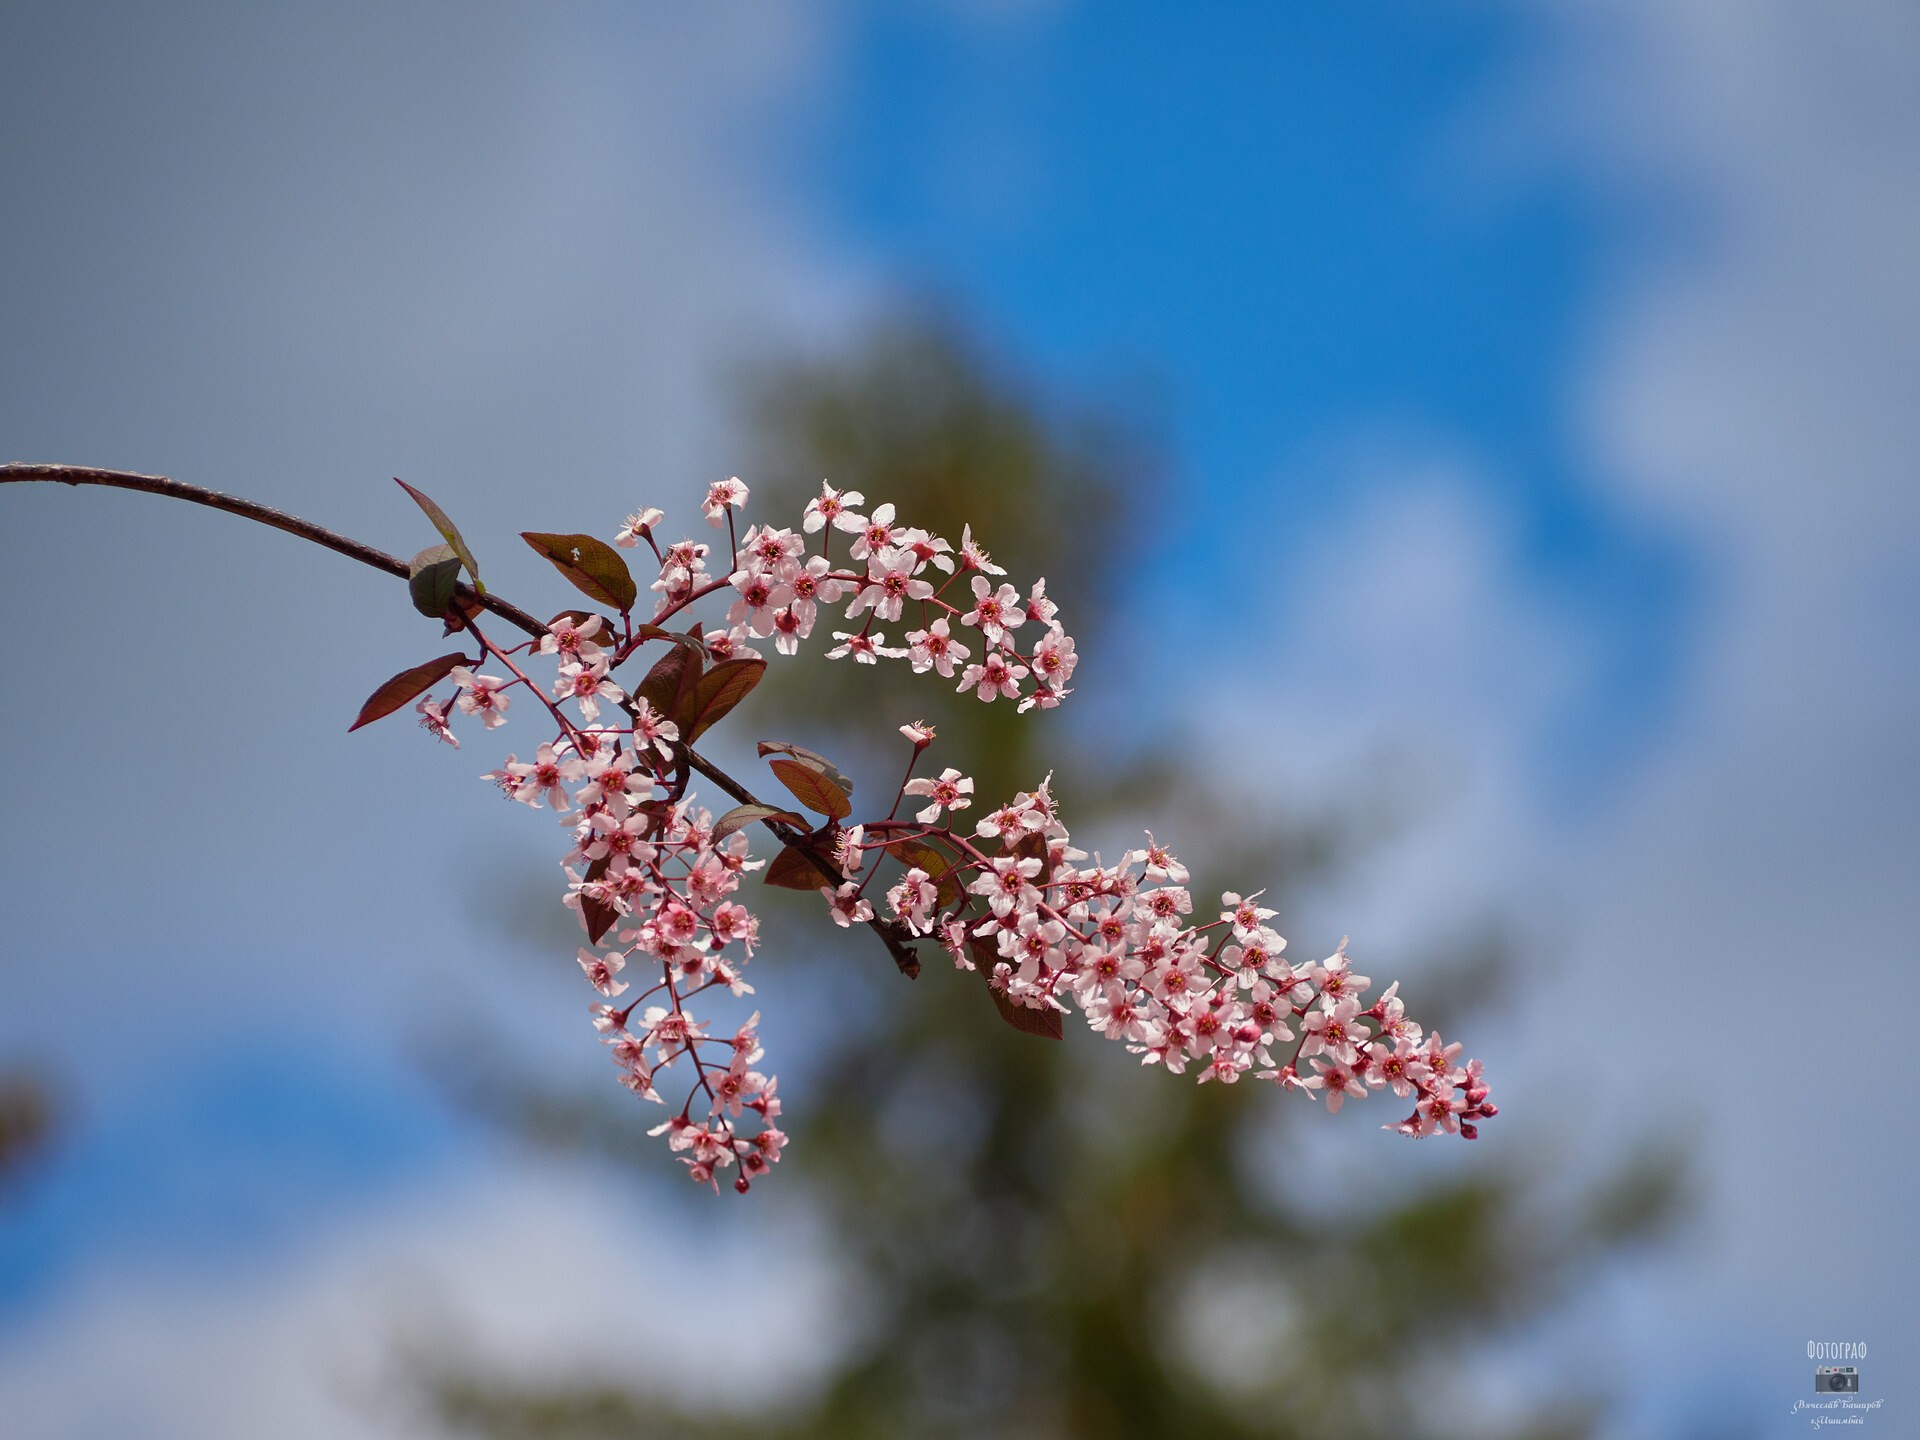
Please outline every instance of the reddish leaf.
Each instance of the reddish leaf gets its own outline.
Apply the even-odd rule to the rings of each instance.
[[[806,851],[790,843],[780,851],[769,867],[764,878],[764,883],[778,887],[806,891],[814,891],[824,887],[830,889],[837,888],[838,881],[828,873],[822,863]]]
[[[581,898],[582,914],[586,924],[590,944],[597,944],[619,919],[619,912],[612,905],[591,898],[583,892]],[[604,856],[590,864],[583,877],[588,882],[600,880],[607,873],[611,856]]]
[[[1043,1010],[1033,1009],[1014,1003],[989,983],[988,991],[1002,1019],[1013,1028],[1023,1033],[1058,1040],[1063,1038],[1062,1013],[1050,1007]],[[1003,959],[994,943],[984,938],[970,936],[967,942],[982,977],[988,977]]]
[[[915,836],[886,842],[886,848],[900,860],[903,865],[919,867],[937,886],[937,906],[944,908],[954,903],[961,893],[960,877],[954,871],[950,860],[931,845]]]
[[[760,741],[757,746],[758,754],[763,758],[775,754],[787,756],[818,771],[829,778],[850,797],[854,791],[854,782],[829,760],[813,751],[785,742]]]
[[[1012,1002],[1001,992],[989,986],[989,993],[1002,1018],[1013,1028],[1025,1034],[1056,1040],[1064,1038],[1061,1011],[1049,1007],[1045,1009],[1032,1009]]]
[[[413,667],[394,676],[382,684],[364,704],[350,728],[350,732],[396,711],[427,691],[456,667],[473,663],[468,656],[455,652]]]
[[[789,791],[808,808],[836,820],[845,819],[851,813],[851,804],[847,793],[829,777],[803,763],[788,759],[775,759],[770,762],[774,774]]]
[[[522,538],[547,559],[578,589],[590,597],[624,612],[630,610],[637,597],[637,586],[624,560],[615,549],[593,536],[584,534],[554,534],[539,532],[522,532]]]
[[[745,804],[728,811],[715,823],[711,838],[716,842],[756,821],[775,820],[802,829],[808,828],[804,817],[792,812],[761,804]]]
[[[682,737],[687,733],[680,714],[688,704],[701,678],[704,651],[677,646],[662,655],[642,681],[635,694],[645,699],[655,712],[681,726]]]
[[[699,679],[689,703],[687,719],[682,728],[682,738],[690,744],[743,700],[763,678],[767,661],[758,657],[743,657],[720,662]]]
[[[476,590],[485,593],[485,587],[481,584],[476,562],[469,548],[457,528],[436,503],[419,490],[394,477],[396,482],[408,493],[427,516],[472,577]]]
[[[1043,833],[1038,831],[1025,831],[1007,852],[1020,859],[1036,859],[1045,862],[1048,855],[1047,841]],[[1003,849],[1005,849],[1005,841],[1003,832]]]

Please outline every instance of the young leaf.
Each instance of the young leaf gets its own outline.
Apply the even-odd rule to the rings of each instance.
[[[642,681],[634,694],[645,699],[655,712],[681,726],[682,737],[687,734],[681,713],[701,679],[704,651],[677,646],[662,655]]]
[[[430,619],[441,619],[452,605],[457,590],[462,562],[450,546],[440,545],[421,550],[412,560],[409,567],[409,590],[415,609]]]
[[[485,593],[473,555],[457,528],[436,503],[419,490],[394,477],[396,482],[407,492],[426,515],[467,570],[477,591]]]
[[[770,865],[764,877],[764,883],[778,887],[806,891],[837,887],[838,880],[829,875],[823,864],[806,851],[790,844],[781,850]]]
[[[713,826],[712,839],[715,843],[754,822],[761,820],[777,821],[802,829],[808,828],[806,820],[796,813],[761,804],[744,804],[729,810]]]
[[[349,728],[350,732],[394,712],[424,693],[459,665],[475,663],[466,656],[457,652],[442,656],[399,673],[383,683],[363,705],[356,719]]]
[[[594,899],[583,893],[581,897],[582,915],[586,925],[590,944],[597,944],[619,919],[619,913],[612,905]],[[598,881],[608,872],[611,856],[603,856],[590,864],[583,877],[585,881]]]
[[[886,842],[886,848],[906,866],[921,868],[937,886],[937,906],[944,908],[954,903],[961,893],[960,876],[953,871],[951,862],[935,848],[918,838],[904,838]]]
[[[624,560],[615,549],[591,535],[522,532],[522,538],[547,559],[578,589],[592,598],[624,612],[630,610],[637,597],[637,586]]]
[[[828,777],[849,797],[854,793],[854,782],[837,768],[833,763],[817,753],[799,746],[784,742],[760,741],[757,747],[758,753],[762,758],[776,754],[788,756]]]
[[[1013,1028],[1025,1034],[1056,1040],[1063,1039],[1062,1013],[1054,1008],[1035,1009],[1013,1003],[1002,992],[989,986],[989,993],[1002,1018]]]
[[[1063,1038],[1061,1012],[1050,1007],[1043,1010],[1032,1009],[1015,1003],[989,983],[988,991],[1002,1019],[1013,1028],[1023,1033],[1058,1040]],[[970,937],[967,942],[982,978],[990,976],[1003,958],[991,941],[978,937]]]
[[[742,657],[721,662],[703,676],[695,687],[690,703],[688,716],[682,730],[682,738],[690,744],[744,699],[762,679],[766,669],[766,660],[756,657]]]
[[[806,764],[790,759],[774,759],[770,763],[775,775],[794,796],[810,809],[836,820],[845,819],[851,812],[850,798],[832,779]]]

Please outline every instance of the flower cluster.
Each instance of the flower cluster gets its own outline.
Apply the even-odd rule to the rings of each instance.
[[[488,776],[511,800],[554,811],[571,830],[565,898],[594,942],[576,956],[586,980],[603,997],[592,1005],[593,1023],[630,1091],[657,1104],[675,1066],[689,1088],[678,1112],[650,1133],[665,1134],[696,1180],[717,1185],[718,1172],[738,1166],[737,1190],[778,1160],[787,1137],[775,1124],[781,1112],[776,1079],[755,1068],[763,1058],[756,1012],[731,1031],[715,1031],[693,1008],[707,992],[752,993],[741,974],[758,941],[759,921],[737,897],[743,876],[759,868],[742,833],[720,834],[712,815],[675,791],[678,726],[610,678],[614,640],[600,616],[557,618],[537,642],[505,652],[481,641],[514,678],[480,674],[463,665],[449,672],[456,689],[452,706],[428,698],[418,706],[426,727],[451,743],[448,709],[481,716],[489,729],[504,721],[513,688],[532,689],[557,723],[557,734],[524,762],[514,754]],[[549,693],[540,691],[513,658],[519,648],[554,657],[558,673]],[[603,724],[603,707],[611,707],[628,724]]]
[[[1444,1132],[1475,1138],[1478,1121],[1495,1115],[1479,1061],[1458,1062],[1460,1049],[1407,1016],[1396,982],[1369,1003],[1370,977],[1355,973],[1345,944],[1324,960],[1295,965],[1284,958],[1286,942],[1268,923],[1274,915],[1255,895],[1223,894],[1217,920],[1197,921],[1187,868],[1152,838],[1112,867],[1072,846],[1046,783],[979,819],[969,835],[931,824],[941,810],[964,807],[973,785],[949,769],[938,780],[909,782],[902,792],[936,799],[914,822],[870,822],[853,834],[853,849],[897,853],[905,872],[886,894],[887,914],[912,934],[936,936],[963,970],[981,969],[1002,1007],[1057,1013],[1077,1006],[1090,1028],[1177,1075],[1194,1066],[1200,1081],[1236,1082],[1243,1074],[1320,1094],[1330,1111],[1382,1088],[1413,1102],[1411,1113],[1390,1128],[1415,1137]],[[852,880],[824,892],[838,917],[861,918],[863,884]]]
[[[730,1031],[694,1013],[715,992],[751,994],[742,973],[758,941],[759,922],[739,897],[743,877],[756,870],[743,827],[761,821],[785,843],[768,881],[819,889],[838,925],[872,925],[912,974],[911,937],[937,937],[964,970],[980,970],[1002,1013],[1019,1026],[1058,1034],[1058,1016],[1074,1005],[1093,1029],[1168,1070],[1232,1084],[1245,1074],[1320,1094],[1330,1109],[1383,1088],[1413,1102],[1402,1133],[1476,1135],[1476,1122],[1495,1114],[1479,1065],[1407,1017],[1394,984],[1372,1001],[1342,947],[1326,960],[1294,966],[1257,895],[1224,894],[1218,919],[1196,921],[1187,870],[1152,839],[1111,867],[1073,847],[1046,783],[959,829],[954,822],[974,805],[974,781],[950,766],[927,778],[912,774],[935,734],[921,722],[901,727],[914,753],[887,818],[849,826],[852,787],[825,758],[783,743],[761,746],[782,785],[827,820],[810,831],[798,815],[762,804],[691,751],[691,742],[753,687],[766,667],[752,641],[794,654],[825,606],[848,602],[835,656],[903,658],[987,699],[1018,697],[1020,711],[1057,705],[1076,664],[1042,579],[1023,600],[965,528],[959,545],[895,521],[894,509],[824,485],[795,530],[756,525],[736,537],[734,516],[748,490],[735,478],[711,486],[703,513],[728,531],[734,566],[724,577],[709,574],[707,544],[657,542],[658,510],[638,510],[614,537],[614,547],[649,546],[658,562],[652,624],[570,610],[525,644],[502,650],[464,613],[451,622],[480,642],[480,660],[453,655],[389,681],[387,711],[446,675],[454,694],[419,701],[422,724],[451,744],[454,711],[498,728],[522,689],[554,720],[555,734],[524,761],[513,753],[489,776],[510,799],[555,812],[569,829],[566,894],[590,940],[576,958],[597,999],[591,1016],[629,1091],[673,1109],[660,1089],[676,1078],[687,1086],[676,1111],[657,1128],[700,1183],[733,1169],[739,1191],[781,1157],[777,1081],[762,1072],[757,1012]],[[639,586],[613,548],[580,537],[527,536],[588,595],[638,600]],[[723,626],[676,635],[659,624],[702,598],[723,593],[730,604]],[[746,803],[716,820],[687,790],[698,768]],[[639,683],[621,684],[619,668],[657,642],[666,649]],[[537,654],[556,668],[544,690],[520,666]],[[914,625],[892,649],[876,624]],[[849,537],[845,563],[829,555],[835,533]],[[875,883],[889,859],[899,872],[888,888]],[[489,659],[509,674],[480,673]]]
[[[958,549],[947,539],[899,522],[890,502],[863,514],[864,495],[823,484],[821,494],[807,504],[799,530],[753,525],[734,546],[734,569],[721,580],[707,574],[709,547],[685,540],[662,549],[652,538],[661,512],[646,509],[631,516],[615,537],[616,546],[652,545],[660,564],[656,622],[724,584],[735,592],[724,628],[707,631],[705,640],[716,658],[752,653],[752,641],[771,639],[780,654],[793,655],[814,630],[822,607],[847,602],[843,618],[859,628],[833,631],[828,657],[875,664],[881,659],[907,659],[915,673],[932,672],[987,701],[1016,698],[1019,711],[1057,706],[1077,663],[1074,642],[1059,622],[1042,578],[1024,598],[1010,583],[993,583],[1005,574],[964,526]],[[703,510],[713,525],[734,528],[734,513],[748,498],[748,488],[734,478],[711,485]],[[837,564],[830,553],[836,531],[848,537],[846,562]],[[890,647],[879,623],[910,626]],[[1017,633],[1027,627],[1031,648],[1023,650]]]

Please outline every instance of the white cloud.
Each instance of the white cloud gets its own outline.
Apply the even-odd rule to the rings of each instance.
[[[630,1205],[604,1172],[532,1170],[519,1163],[439,1176],[435,1185],[319,1227],[307,1244],[265,1256],[251,1269],[120,1263],[71,1284],[0,1361],[0,1390],[10,1422],[45,1440],[81,1440],[132,1433],[158,1440],[275,1435],[294,1440],[385,1440],[422,1434],[422,1400],[401,1366],[413,1349],[502,1382],[632,1388],[699,1404],[748,1406],[802,1390],[841,1336],[832,1317],[843,1312],[817,1238],[797,1216],[730,1206],[723,1240],[677,1208]]]

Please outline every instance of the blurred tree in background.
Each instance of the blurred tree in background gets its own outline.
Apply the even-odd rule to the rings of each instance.
[[[24,1071],[0,1074],[0,1200],[4,1200],[10,1188],[19,1181],[46,1152],[52,1135],[52,1106],[45,1086],[34,1076]]]
[[[785,1409],[721,1424],[676,1413],[670,1399],[619,1387],[512,1386],[453,1362],[436,1365],[432,1399],[443,1423],[475,1437],[617,1437],[1102,1437],[1573,1437],[1592,1433],[1601,1397],[1574,1394],[1495,1420],[1475,1412],[1470,1358],[1559,1306],[1597,1259],[1656,1228],[1676,1206],[1677,1163],[1648,1150],[1595,1187],[1571,1196],[1544,1176],[1496,1166],[1490,1148],[1414,1146],[1372,1128],[1399,1112],[1380,1099],[1329,1119],[1322,1106],[1263,1084],[1205,1085],[1148,1071],[1072,1017],[1064,1043],[1020,1035],[1000,1023],[978,977],[956,974],[930,941],[912,984],[866,936],[831,930],[811,897],[770,898],[763,966],[806,966],[825,985],[861,991],[863,1024],[833,1034],[809,1099],[789,1108],[796,1143],[774,1184],[803,1186],[824,1211],[863,1318],[824,1386]],[[757,374],[749,388],[761,457],[750,515],[774,524],[797,515],[823,476],[956,541],[965,522],[1018,581],[1044,574],[1084,658],[1077,680],[1090,685],[1124,643],[1116,619],[1154,521],[1155,464],[1145,436],[1111,414],[1045,403],[949,322],[920,315],[882,330],[857,354]],[[1077,837],[1142,814],[1194,870],[1196,897],[1266,883],[1283,931],[1294,902],[1352,850],[1345,824],[1287,824],[1261,836],[1227,832],[1216,799],[1223,776],[1164,740],[1150,751],[1082,695],[1051,714],[956,698],[899,665],[820,664],[782,666],[737,731],[815,743],[860,779],[863,794],[890,794],[906,752],[893,727],[923,716],[940,729],[932,760],[976,776],[983,810],[1055,771],[1055,792]],[[1375,1185],[1283,1174],[1303,1127],[1361,1127],[1382,1152]],[[1420,1011],[1447,1031],[1501,969],[1497,946],[1412,966]],[[567,1099],[504,1102],[535,1138],[579,1140],[639,1123],[625,1104],[600,1128]],[[1335,937],[1294,937],[1293,953],[1326,953]]]

